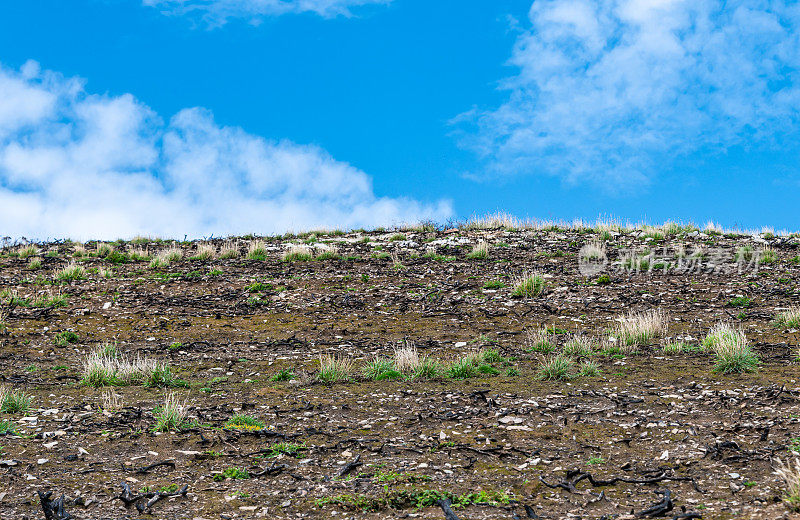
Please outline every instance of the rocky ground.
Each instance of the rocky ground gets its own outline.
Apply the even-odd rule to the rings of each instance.
[[[800,302],[800,239],[796,236],[740,235],[678,227],[505,229],[465,226],[449,229],[433,227],[173,243],[146,239],[108,244],[55,242],[28,247],[8,243],[0,259],[0,384],[22,404],[0,414],[0,519],[45,518],[38,491],[64,497],[64,508],[74,519],[127,518],[229,519],[234,518],[446,518],[438,500],[447,499],[459,519],[792,518],[784,483],[774,472],[778,460],[792,461],[800,447],[800,371],[797,330],[774,322],[776,314]],[[742,329],[761,362],[755,372],[714,373],[714,356],[699,346],[711,327],[722,320]],[[149,360],[169,369],[163,380],[86,384],[86,357],[104,347],[112,358]],[[361,367],[413,343],[420,354],[440,363],[440,374],[417,378],[401,371],[373,379]],[[668,314],[667,330],[634,349],[620,349],[615,330],[625,313],[658,309]],[[576,336],[589,339],[593,350],[575,355],[569,378],[542,380],[541,364]],[[541,295],[514,296],[515,281],[526,272],[540,272],[546,285]],[[185,407],[186,418],[157,431],[157,421],[169,394]],[[347,373],[346,380],[326,382],[319,365],[326,355],[335,355]],[[544,326],[550,328],[554,353],[538,350],[530,334]],[[463,374],[448,369],[451,363],[471,354],[476,369]],[[293,243],[307,246],[314,258],[281,258]],[[582,260],[591,242],[604,251],[605,259]],[[662,347],[678,340],[688,346],[678,353]],[[588,360],[600,370],[578,374]],[[483,241],[488,255],[469,255]]]

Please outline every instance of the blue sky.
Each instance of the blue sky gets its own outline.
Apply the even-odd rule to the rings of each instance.
[[[672,219],[702,223],[710,219],[728,226],[800,229],[797,129],[800,10],[792,3],[779,1],[565,0],[422,1],[408,0],[32,0],[0,6],[0,225],[5,236],[127,236],[141,232],[172,236],[281,231],[321,226],[366,226],[426,218],[444,220],[501,210],[523,217],[566,219],[606,216],[655,222]]]

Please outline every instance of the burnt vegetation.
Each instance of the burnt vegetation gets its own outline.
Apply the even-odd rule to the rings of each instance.
[[[184,242],[143,237],[117,242],[6,243],[0,254],[0,507],[3,518],[405,518],[567,518],[780,518],[800,508],[800,360],[800,236],[726,232],[715,227],[524,224],[501,216],[451,226],[417,225],[384,230],[322,231],[280,236],[252,236]]]

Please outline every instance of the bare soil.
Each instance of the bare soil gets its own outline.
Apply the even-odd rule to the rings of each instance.
[[[800,303],[799,238],[759,237],[687,232],[650,239],[640,230],[607,236],[609,284],[578,271],[578,250],[600,233],[580,230],[455,230],[371,232],[266,239],[266,260],[244,259],[249,239],[238,239],[242,257],[224,260],[191,260],[196,243],[179,243],[185,258],[156,270],[145,261],[117,263],[92,255],[79,261],[89,272],[85,279],[54,283],[54,273],[73,257],[73,243],[39,244],[43,266],[36,270],[9,245],[0,259],[0,291],[12,290],[29,303],[42,296],[65,295],[66,307],[11,306],[0,341],[0,383],[33,396],[28,411],[0,414],[14,428],[0,439],[0,519],[44,518],[37,490],[65,496],[65,509],[76,519],[124,518],[203,519],[256,518],[446,518],[435,499],[447,497],[460,506],[452,510],[461,519],[561,518],[608,519],[639,518],[669,491],[671,510],[652,513],[659,518],[760,519],[792,518],[782,481],[773,473],[776,459],[791,460],[800,442],[799,332],[773,323],[775,311]],[[601,374],[546,382],[536,378],[542,355],[527,348],[525,332],[540,326],[553,327],[559,345],[574,333],[606,337],[624,313],[659,308],[670,314],[667,336],[696,346],[715,323],[725,320],[743,328],[762,363],[755,373],[715,374],[713,355],[699,350],[667,355],[661,351],[662,337],[628,355],[591,354]],[[167,362],[189,388],[114,387],[122,402],[118,409],[104,409],[103,389],[80,384],[85,355],[108,341],[124,354]],[[443,363],[481,349],[495,350],[506,359],[493,365],[497,371],[461,380],[447,377],[377,381],[363,377],[358,368],[377,355],[390,356],[405,340]],[[155,412],[169,390],[186,402],[190,422],[178,431],[154,432]],[[667,250],[658,271],[635,272],[613,265],[628,248]],[[320,354],[335,354],[356,362],[350,381],[327,384],[317,380]],[[320,252],[323,244],[336,245],[342,258],[287,262],[279,257],[289,242],[305,240]],[[188,488],[185,495],[166,497],[141,512],[119,498],[124,483],[132,491]],[[725,263],[682,270],[678,245],[722,251]],[[545,294],[530,298],[513,298],[513,279],[529,270],[546,274]],[[773,249],[778,261],[744,269],[733,263],[737,248]],[[265,429],[224,427],[234,413],[264,421]],[[488,259],[466,258],[480,239],[491,244]],[[251,478],[221,478],[228,468],[239,468]],[[281,370],[293,371],[293,381],[272,381]],[[153,241],[140,246],[154,253],[169,245]],[[78,334],[73,343],[56,339],[65,330]],[[506,286],[487,290],[487,282],[500,280]],[[118,252],[130,251],[131,243],[117,243]],[[400,267],[382,253],[396,253]],[[431,247],[440,258],[424,257]]]

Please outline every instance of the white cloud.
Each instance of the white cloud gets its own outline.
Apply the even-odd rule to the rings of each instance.
[[[325,227],[373,226],[427,219],[444,220],[453,214],[449,201],[427,206],[411,199],[375,197],[370,177],[351,165],[336,160],[319,147],[264,139],[239,129],[216,125],[210,112],[199,108],[184,109],[166,122],[130,94],[115,96],[87,94],[80,80],[64,78],[53,72],[40,72],[32,61],[19,72],[0,68],[0,170],[0,234],[29,237],[118,238],[144,233],[166,236],[202,236],[254,232],[262,233]]]
[[[519,36],[509,62],[520,71],[501,85],[509,92],[506,102],[492,111],[473,110],[456,120],[466,132],[462,142],[477,151],[485,160],[490,174],[541,173],[562,176],[571,181],[590,179],[600,182],[648,181],[656,165],[667,163],[675,156],[701,151],[715,153],[735,145],[776,146],[784,135],[797,129],[800,92],[797,73],[800,68],[800,9],[794,1],[767,0],[535,0],[529,12],[531,27]]]
[[[198,16],[211,26],[223,25],[230,19],[244,19],[251,23],[258,23],[263,17],[281,15],[285,14],[312,13],[325,17],[348,16],[352,15],[351,9],[374,4],[388,4],[393,0],[143,0],[143,5],[155,7],[167,14],[192,15]]]

